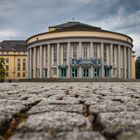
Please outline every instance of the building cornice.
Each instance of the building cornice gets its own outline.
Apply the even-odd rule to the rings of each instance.
[[[69,31],[65,30],[64,31],[62,30],[60,31],[53,31],[41,33],[34,35],[30,37],[26,40],[27,45],[28,45],[28,41],[33,38],[36,37],[38,37],[42,35],[49,34],[57,33],[68,32],[74,32],[78,31],[78,32],[81,30],[73,30],[75,31],[69,30],[71,31],[67,30]],[[81,32],[85,31],[92,32],[98,32],[102,33],[100,32],[105,33],[110,33],[116,35],[120,35],[128,38],[132,41],[130,42],[133,42],[133,39],[129,36],[121,33],[110,31],[104,30],[94,31],[86,30],[82,30]]]

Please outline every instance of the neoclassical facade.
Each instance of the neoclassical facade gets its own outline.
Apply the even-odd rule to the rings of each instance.
[[[28,76],[30,79],[35,78],[117,78],[132,79],[132,62],[131,58],[132,54],[133,41],[132,38],[126,35],[110,31],[104,30],[99,27],[92,26],[78,22],[73,21],[58,25],[49,27],[49,31],[47,32],[35,35],[27,39],[28,53]]]

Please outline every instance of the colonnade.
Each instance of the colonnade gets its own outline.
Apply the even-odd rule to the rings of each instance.
[[[100,56],[99,56],[102,61],[101,66],[101,73],[100,78],[105,78],[104,72],[104,68],[106,64],[107,65],[111,66],[110,73],[110,77],[108,78],[132,78],[132,67],[131,60],[132,50],[129,46],[125,46],[120,44],[106,43],[102,43],[98,42],[99,46],[98,47],[100,52]],[[50,44],[38,45],[39,46],[29,47],[28,50],[28,59],[29,63],[28,68],[28,76],[30,79],[35,78],[45,78],[44,74],[45,73],[44,70],[46,67],[47,71],[47,76],[46,78],[53,78],[51,74],[53,68],[56,68],[57,70],[56,78],[60,78],[59,65],[63,65],[60,62],[60,57],[62,57],[62,53],[60,49],[61,43],[52,43],[57,45],[57,65],[55,66],[53,66],[51,59],[52,59],[51,42]],[[67,70],[67,74],[66,78],[71,78],[71,66],[72,68],[71,59],[72,59],[71,52],[72,47],[71,46],[72,42],[65,42],[67,45],[67,64],[66,64],[68,69]],[[94,58],[94,46],[95,42],[88,42],[89,44],[89,58]],[[82,58],[82,43],[84,42],[78,42],[77,56],[78,58]],[[105,44],[106,44],[109,51],[107,53],[107,59],[109,60],[107,64],[104,63],[103,61],[105,56],[104,51]],[[88,77],[93,78],[95,77],[91,74],[94,73],[94,66],[93,68],[91,65],[90,70],[91,75]],[[78,78],[82,78],[82,68],[80,65],[79,70],[79,74]],[[46,49],[47,51],[47,65],[45,64],[46,54]],[[39,75],[38,77],[37,71],[39,68]],[[36,60],[39,60],[39,64],[37,63],[38,61]],[[37,53],[39,50],[39,56],[38,53]],[[116,75],[115,73],[116,71]]]

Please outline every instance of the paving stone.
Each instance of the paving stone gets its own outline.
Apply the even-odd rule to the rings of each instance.
[[[48,139],[53,140],[89,140],[87,139],[94,140],[106,140],[110,139],[123,140],[129,140],[130,138],[135,140],[139,139],[140,125],[140,83],[130,82],[87,82],[63,82],[45,83],[37,82],[22,83],[0,83],[0,139],[2,139],[8,131],[8,129],[12,129],[12,135],[7,139],[12,140],[44,140]],[[16,123],[15,129],[11,128],[11,122],[18,116],[18,123]],[[21,114],[26,114],[27,118],[22,118]]]

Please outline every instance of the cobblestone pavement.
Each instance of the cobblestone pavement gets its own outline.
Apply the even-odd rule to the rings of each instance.
[[[41,83],[0,83],[0,140],[140,140],[140,83],[130,82],[98,82],[82,82],[70,83],[66,82],[54,83]]]

